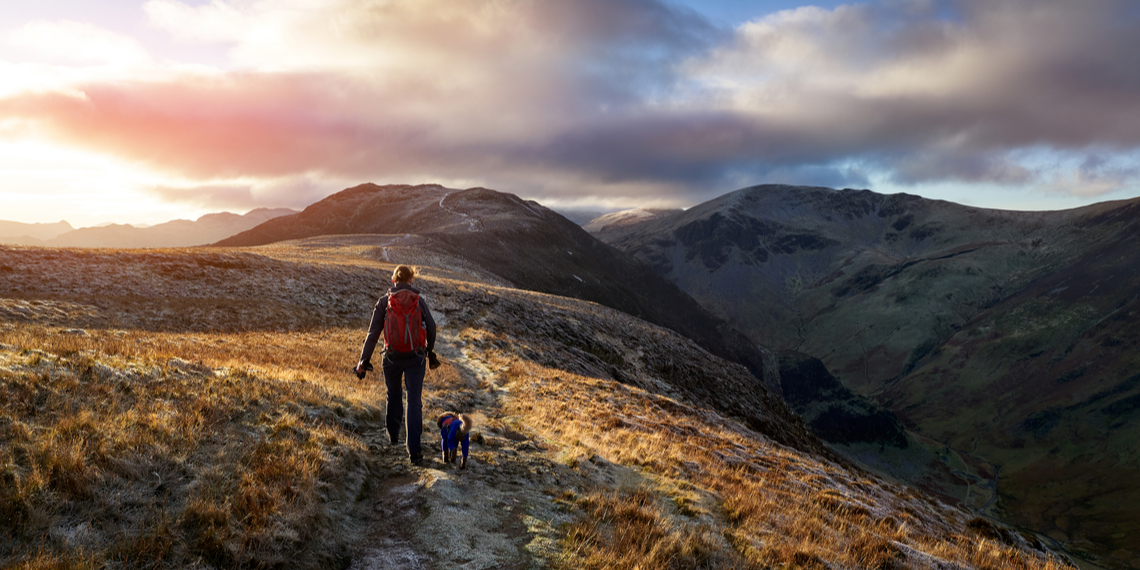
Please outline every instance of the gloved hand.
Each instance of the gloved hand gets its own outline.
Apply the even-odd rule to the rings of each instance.
[[[438,368],[441,364],[440,360],[439,360],[434,351],[429,351],[428,354],[429,365],[429,369],[433,370]]]
[[[374,369],[370,362],[367,362],[362,365],[357,366],[352,369],[353,373],[355,373],[358,379],[364,379],[368,371],[372,371]]]

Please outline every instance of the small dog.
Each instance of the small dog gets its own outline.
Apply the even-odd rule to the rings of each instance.
[[[441,444],[444,463],[454,463],[457,459],[459,443],[462,442],[462,459],[460,463],[460,468],[466,468],[469,450],[469,436],[473,423],[468,415],[448,412],[438,416],[437,423],[440,430]]]

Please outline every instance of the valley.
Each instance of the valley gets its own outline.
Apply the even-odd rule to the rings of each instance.
[[[1064,212],[1015,212],[981,209],[900,194],[883,195],[861,190],[760,185],[735,192],[682,212],[600,230],[597,236],[644,261],[759,344],[816,357],[842,386],[883,406],[910,431],[909,444],[868,458],[903,479],[1053,538],[1091,563],[1122,569],[1140,562],[1135,513],[1140,489],[1134,482],[1138,465],[1132,452],[1138,417],[1130,403],[1140,392],[1133,379],[1140,369],[1137,353],[1138,201],[1110,202]],[[981,501],[975,489],[983,481],[997,482],[997,499]],[[887,457],[915,454],[914,443],[922,444],[916,458],[889,462]],[[876,454],[852,448],[847,452],[865,458]]]

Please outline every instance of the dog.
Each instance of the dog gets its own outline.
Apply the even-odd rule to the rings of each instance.
[[[465,414],[447,412],[438,417],[437,422],[440,432],[443,460],[444,464],[456,462],[459,446],[462,442],[462,458],[460,464],[461,469],[466,467],[469,450],[469,436],[473,423],[470,417]]]

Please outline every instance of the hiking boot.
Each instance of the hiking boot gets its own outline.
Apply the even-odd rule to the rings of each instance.
[[[424,458],[422,454],[418,455],[414,455],[410,456],[410,461],[412,465],[417,466],[422,466],[424,463]]]

